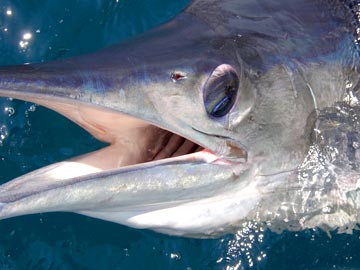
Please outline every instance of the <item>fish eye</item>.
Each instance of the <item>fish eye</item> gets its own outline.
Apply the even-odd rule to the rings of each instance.
[[[227,64],[222,64],[215,68],[207,80],[203,88],[203,98],[206,111],[209,115],[213,117],[218,118],[225,116],[232,108],[235,102],[238,91],[239,85],[239,78],[234,68]]]

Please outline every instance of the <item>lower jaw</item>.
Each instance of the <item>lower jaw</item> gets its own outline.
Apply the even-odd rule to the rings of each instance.
[[[223,164],[228,163],[220,158],[209,150],[204,149],[200,151],[179,156],[166,158],[159,160],[154,160],[142,163],[137,163],[121,166],[112,160],[100,159],[101,156],[108,156],[118,149],[115,147],[109,146],[89,154],[84,155],[67,161],[56,163],[40,169],[32,173],[34,177],[38,174],[42,178],[46,178],[48,177],[54,180],[69,180],[78,177],[96,174],[102,172],[109,172],[134,169],[145,169],[148,167],[160,166],[166,164],[179,164],[185,162],[195,163],[199,162],[204,163],[214,163],[214,162]]]

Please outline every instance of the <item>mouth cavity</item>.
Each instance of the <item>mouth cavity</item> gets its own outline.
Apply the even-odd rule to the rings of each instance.
[[[117,169],[129,166],[184,156],[191,158],[191,154],[206,150],[202,146],[190,140],[172,132],[161,128],[143,120],[117,112],[102,108],[93,105],[50,100],[38,99],[31,98],[26,100],[39,104],[57,112],[68,118],[86,130],[96,138],[102,141],[109,143],[109,145],[99,150],[76,157],[63,163],[55,169],[56,178],[70,178],[102,171]]]

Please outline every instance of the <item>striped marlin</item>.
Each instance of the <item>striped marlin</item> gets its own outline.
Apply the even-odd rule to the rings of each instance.
[[[352,6],[345,2],[313,0],[296,1],[244,0],[195,0],[172,20],[141,35],[96,53],[52,62],[30,64],[0,68],[0,95],[36,103],[60,113],[109,145],[97,151],[44,167],[8,182],[0,186],[0,219],[42,212],[62,211],[73,212],[138,228],[147,228],[164,233],[197,237],[211,237],[235,230],[246,220],[262,221],[271,228],[303,229],[316,226],[323,228],[353,227],[358,221],[357,189],[359,180],[356,173],[351,174],[349,185],[341,184],[347,181],[331,178],[333,185],[324,193],[325,180],[307,181],[304,177],[304,167],[314,149],[314,132],[319,132],[319,114],[347,98],[356,88],[358,58],[356,50]]]

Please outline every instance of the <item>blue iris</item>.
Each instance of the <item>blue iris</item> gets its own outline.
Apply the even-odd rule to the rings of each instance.
[[[223,97],[214,107],[210,113],[213,117],[222,117],[226,115],[230,110],[232,107],[234,103],[234,98],[236,94],[236,93],[232,92],[228,95]]]

